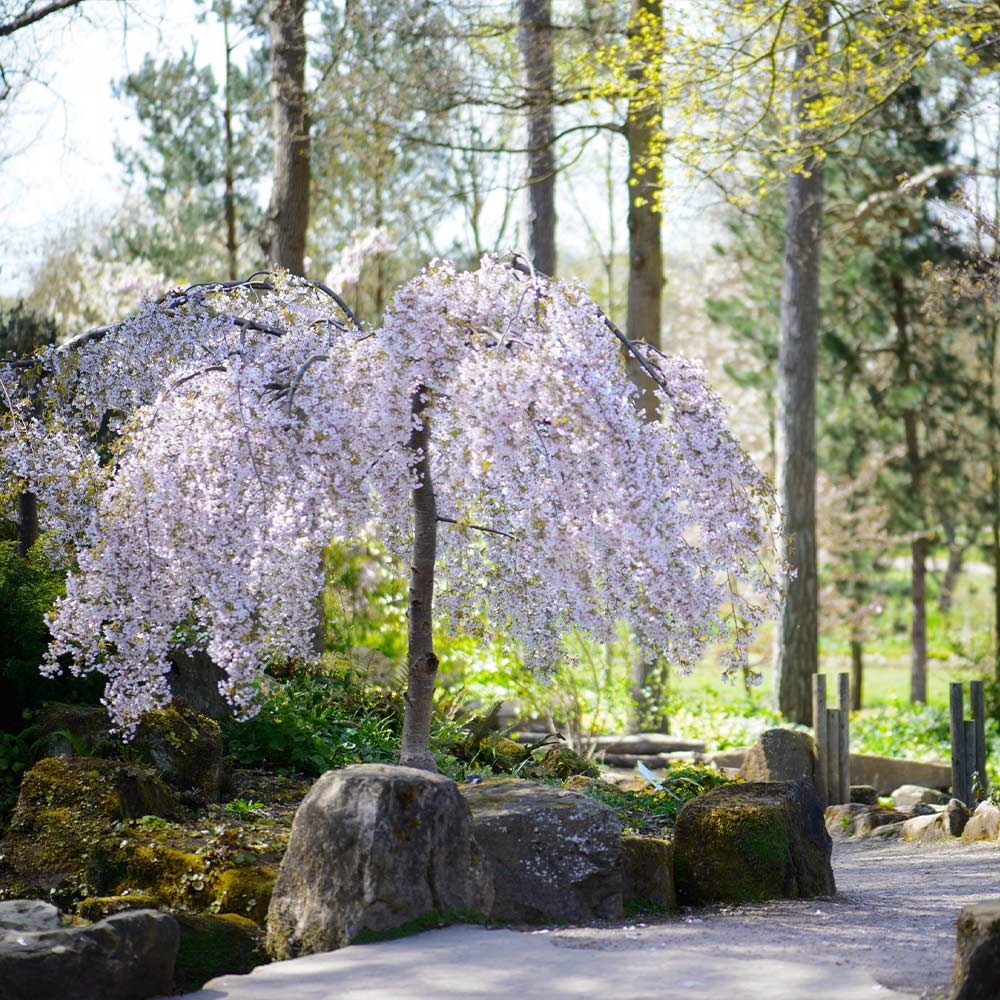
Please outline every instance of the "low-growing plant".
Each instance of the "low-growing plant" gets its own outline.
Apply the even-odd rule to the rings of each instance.
[[[37,726],[29,725],[18,733],[0,732],[0,831],[5,827],[17,802],[21,781],[24,774],[35,762],[41,744],[37,737]]]
[[[650,835],[661,835],[672,827],[682,806],[689,800],[735,780],[709,766],[692,762],[672,765],[659,781],[659,787],[652,786],[646,791],[633,791],[621,789],[598,779],[576,786],[581,791],[607,804],[618,814],[625,830]]]

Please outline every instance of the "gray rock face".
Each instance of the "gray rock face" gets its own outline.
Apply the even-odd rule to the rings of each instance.
[[[365,933],[382,933],[434,912],[461,911],[489,912],[493,901],[492,871],[475,841],[470,812],[455,783],[442,776],[410,768],[364,763],[324,774],[307,794],[294,818],[288,846],[273,893],[268,914],[268,951],[279,960],[342,947]]]
[[[682,808],[675,827],[675,873],[678,901],[688,906],[712,902],[734,902],[776,898],[801,898],[834,894],[835,886],[831,863],[832,841],[824,826],[824,817],[813,787],[804,781],[728,784],[689,801]]]
[[[147,909],[114,915],[95,924],[40,931],[8,929],[0,932],[0,1000],[41,1000],[46,997],[65,1000],[142,1000],[171,992],[179,940],[178,923],[169,915]]]
[[[963,908],[957,920],[956,958],[953,971],[951,1000],[993,1000],[1000,995],[1000,899],[982,901]]]
[[[962,839],[966,841],[996,841],[1000,835],[1000,809],[989,800],[985,800],[979,804],[963,830]]]
[[[916,816],[903,823],[900,831],[903,838],[907,840],[926,842],[936,841],[961,836],[969,819],[969,811],[963,802],[952,798],[941,812],[928,815]]]
[[[621,918],[623,911],[621,824],[613,809],[581,793],[512,779],[498,779],[461,787],[473,816],[476,840],[494,864],[496,894],[491,915],[497,919],[518,922],[576,922],[592,918]]]
[[[676,908],[676,894],[674,884],[673,845],[665,839],[626,834],[622,836],[623,896],[625,903],[640,909],[672,910]]]
[[[39,900],[29,899],[14,899],[16,900],[0,901],[0,933],[10,930],[37,932],[60,929],[59,910],[53,905]]]
[[[850,785],[850,802],[873,806],[878,806],[879,802],[879,795],[877,789],[870,785]]]
[[[905,784],[895,789],[891,794],[894,803],[897,808],[907,810],[919,803],[946,805],[949,799],[948,795],[933,788],[911,784]]]
[[[812,737],[807,733],[785,729],[772,729],[764,732],[747,753],[740,770],[740,777],[751,782],[770,782],[804,780],[815,788],[816,755]]]

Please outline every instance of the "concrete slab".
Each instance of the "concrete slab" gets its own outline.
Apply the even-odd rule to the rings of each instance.
[[[637,941],[621,941],[610,951],[561,934],[521,932],[457,926],[389,942],[352,946],[341,950],[263,966],[246,976],[226,976],[210,981],[203,989],[179,1000],[478,1000],[482,998],[516,998],[520,1000],[689,1000],[693,997],[739,1000],[862,1000],[905,996],[878,984],[866,971],[839,963],[820,961],[808,953],[786,953],[780,957],[753,958],[740,949],[728,955],[724,947],[675,946],[661,934],[636,934]]]

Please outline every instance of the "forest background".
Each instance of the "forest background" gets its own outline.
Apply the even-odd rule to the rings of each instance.
[[[995,3],[720,3],[711,9],[659,2],[411,0],[242,3],[191,3],[198,43],[174,29],[112,81],[123,127],[109,130],[123,181],[121,203],[90,213],[87,193],[0,299],[0,352],[21,353],[116,319],[175,284],[240,276],[276,261],[339,288],[364,321],[377,322],[395,287],[436,255],[469,267],[485,253],[523,247],[542,271],[579,279],[627,333],[704,362],[744,445],[778,481],[798,543],[785,554],[793,563],[810,554],[799,510],[815,509],[815,563],[798,564],[788,612],[796,623],[817,615],[810,650],[795,649],[785,622],[763,631],[751,658],[758,673],[727,688],[710,661],[688,678],[636,660],[626,634],[615,647],[571,646],[559,684],[539,684],[520,670],[515,651],[442,636],[446,693],[487,703],[504,696],[571,733],[581,746],[598,730],[627,725],[664,726],[725,745],[778,718],[775,695],[788,722],[808,723],[807,683],[813,671],[852,671],[858,737],[871,749],[940,753],[948,682],[973,677],[1000,678],[996,623],[1000,609],[1000,355],[995,281],[1000,197],[1000,14]],[[151,18],[146,3],[0,3],[2,170],[31,155],[32,128],[20,111],[82,29],[120,34]],[[389,683],[404,651],[404,587],[376,546],[344,543],[329,550],[327,654]],[[4,588],[11,629],[58,592],[60,582],[35,565],[27,601],[13,512],[5,527]],[[781,464],[797,451],[815,455],[815,500]],[[281,25],[305,41],[298,71],[274,56],[292,49]],[[4,670],[23,670],[34,648],[11,647]],[[799,396],[794,375],[812,371],[816,397]],[[790,345],[812,340],[816,358],[789,358]],[[309,192],[305,208],[287,204],[290,189]],[[815,426],[814,445],[789,432]],[[306,184],[288,181],[304,165]]]

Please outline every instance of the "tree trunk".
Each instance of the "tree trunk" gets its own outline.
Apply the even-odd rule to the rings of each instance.
[[[434,652],[432,627],[437,519],[436,499],[431,474],[429,450],[429,420],[426,414],[427,390],[421,386],[416,389],[411,400],[413,423],[409,443],[414,469],[419,481],[413,491],[414,527],[413,554],[410,578],[408,609],[408,677],[400,758],[403,765],[436,772],[436,765],[429,747],[434,691],[438,661]]]
[[[37,539],[39,531],[38,520],[37,499],[34,493],[27,491],[19,494],[18,541],[18,552],[21,557],[26,557],[31,547]]]
[[[551,276],[556,272],[555,154],[554,143],[553,84],[553,60],[551,0],[519,0],[519,23],[518,38],[527,104],[527,137],[528,159],[527,178],[529,238],[528,243],[530,255],[536,270]]]
[[[224,7],[223,18],[223,26],[225,54],[224,130],[225,134],[225,178],[224,207],[226,230],[227,266],[229,280],[237,280],[237,251],[234,173],[234,141],[232,123],[232,89],[231,85],[232,67],[232,48],[230,42],[228,14]]]
[[[778,708],[789,721],[809,725],[812,721],[811,679],[818,669],[818,612],[815,507],[816,452],[815,445],[815,400],[819,310],[819,287],[823,194],[823,167],[815,157],[787,180],[785,242],[780,311],[776,444],[778,497],[786,519],[779,545],[779,557],[792,568],[775,648],[775,695]],[[796,68],[800,71],[807,67],[813,48],[803,43],[796,51]],[[810,17],[817,25],[825,22],[825,6],[810,7]],[[812,96],[799,93],[796,112],[800,119]]]
[[[918,415],[916,409],[908,408],[903,411],[904,435],[908,470],[910,499],[914,507],[916,524],[911,545],[911,703],[925,703],[927,686],[926,668],[927,650],[926,611],[926,566],[928,542],[923,533],[925,519],[923,497],[924,462],[920,449]],[[891,278],[894,299],[893,316],[896,327],[898,363],[903,385],[913,384],[905,283],[901,275],[893,274]]]
[[[911,543],[912,574],[911,591],[912,616],[911,637],[911,683],[910,698],[912,703],[927,703],[927,675],[926,573],[927,538],[918,535]]]
[[[954,525],[947,517],[943,523],[944,532],[947,543],[947,562],[938,597],[938,608],[944,614],[949,614],[952,607],[955,587],[963,565],[965,549],[957,540]]]
[[[309,121],[305,88],[306,40],[304,25],[305,0],[269,0],[269,22],[271,46],[270,66],[271,74],[270,88],[274,133],[274,164],[273,185],[260,244],[269,261],[298,274],[303,274],[309,211],[310,148]]]
[[[859,635],[855,631],[850,640],[851,662],[851,710],[860,711],[862,707],[863,661],[863,643]]]
[[[664,283],[663,272],[661,216],[657,204],[662,188],[662,166],[658,157],[653,156],[654,140],[661,126],[662,106],[647,90],[641,96],[630,101],[626,129],[629,159],[628,192],[629,198],[627,224],[629,239],[629,260],[626,332],[629,339],[661,347],[662,301]],[[662,0],[633,0],[629,33],[638,32],[641,25],[654,19],[657,24],[662,22]],[[642,406],[651,418],[657,416],[657,405],[652,393],[652,384],[633,357],[628,358],[630,376],[643,392]],[[630,67],[630,73],[637,82],[643,80],[644,66]]]
[[[629,238],[626,334],[629,339],[661,347],[663,273],[661,216],[657,204],[662,187],[662,168],[658,159],[651,157],[654,139],[661,125],[662,107],[647,87],[646,92],[630,101],[625,131],[629,155],[627,227]],[[669,720],[665,713],[667,665],[658,673],[655,661],[639,661],[632,668],[631,685],[636,714],[630,727],[635,732],[646,726],[662,733],[669,731]],[[625,359],[629,376],[641,391],[640,405],[649,420],[658,419],[658,406],[652,391],[654,385],[631,354]],[[662,23],[662,0],[633,0],[628,33],[638,33],[643,22]],[[630,66],[630,75],[638,83],[644,79],[645,66]]]

